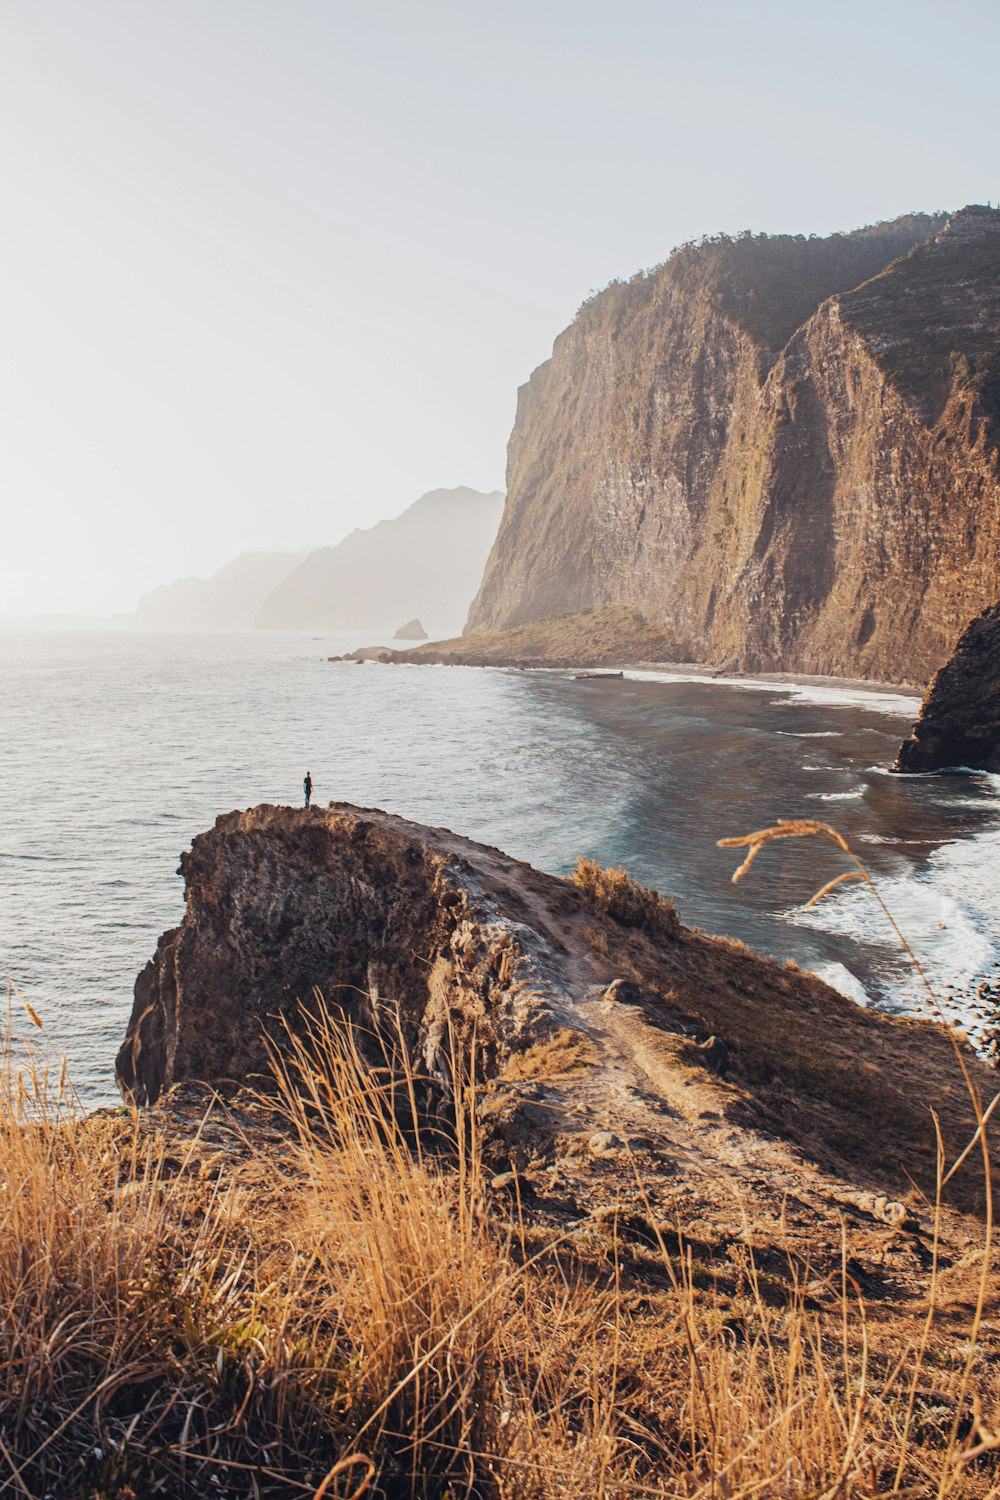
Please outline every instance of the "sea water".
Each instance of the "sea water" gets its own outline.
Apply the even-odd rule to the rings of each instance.
[[[184,910],[178,855],[219,813],[263,802],[300,804],[304,771],[312,771],[315,803],[341,798],[454,829],[559,875],[571,871],[579,854],[620,865],[675,897],[682,919],[817,971],[858,1001],[895,1010],[923,1010],[921,987],[877,904],[862,886],[843,886],[807,913],[801,907],[816,888],[845,868],[842,855],[822,843],[785,843],[768,848],[739,886],[729,880],[742,855],[716,842],[788,818],[818,818],[835,824],[872,869],[888,905],[940,991],[961,1019],[973,1020],[964,996],[1000,958],[1000,922],[993,876],[1000,847],[1000,778],[972,775],[897,777],[886,772],[919,704],[913,695],[638,672],[619,678],[577,678],[573,673],[335,664],[326,659],[355,641],[297,634],[108,634],[0,636],[0,969],[42,1018],[51,1048],[66,1055],[78,1090],[89,1105],[114,1099],[113,1060],[128,1021],[134,977]]]

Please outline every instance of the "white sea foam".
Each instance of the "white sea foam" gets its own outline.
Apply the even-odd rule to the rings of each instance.
[[[864,1007],[869,1007],[872,1003],[871,998],[857,977],[845,966],[837,961],[815,965],[812,971],[815,975],[847,998]]]
[[[894,715],[912,722],[919,712],[921,700],[920,695],[900,690],[845,686],[793,681],[777,682],[760,678],[697,673],[674,673],[652,670],[626,670],[623,675],[630,680],[670,683],[694,683],[732,687],[758,692],[769,692],[777,698],[832,707],[842,706],[888,715]]]
[[[964,991],[1000,963],[1000,904],[997,899],[995,870],[1000,859],[1000,829],[994,828],[975,836],[938,847],[917,872],[880,877],[877,882],[880,894],[918,958],[939,998],[947,1003],[947,990]],[[864,886],[853,884],[844,886],[809,911],[788,911],[787,920],[858,939],[881,950],[885,959],[876,967],[886,994],[908,1008],[927,1009],[926,992],[876,901]]]
[[[787,696],[795,701],[834,706],[845,706],[888,715],[895,715],[913,721],[919,712],[921,701],[920,694],[911,694],[904,691],[829,686],[805,683],[782,686],[779,690],[782,696]]]
[[[865,788],[862,787],[840,792],[811,793],[807,794],[808,798],[832,802],[859,800],[865,796]]]

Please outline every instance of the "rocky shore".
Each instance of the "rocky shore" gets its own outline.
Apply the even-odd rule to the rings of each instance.
[[[506,631],[477,630],[473,633],[404,650],[381,647],[365,647],[330,661],[374,661],[385,664],[416,664],[537,668],[579,668],[618,667],[636,661],[682,662],[685,655],[674,638],[650,622],[631,605],[609,604],[593,610],[535,620]]]
[[[223,816],[183,857],[188,906],[182,926],[165,934],[137,984],[133,1016],[117,1064],[126,1097],[148,1104],[195,1080],[232,1093],[268,1075],[266,1036],[275,1047],[323,1000],[372,1039],[374,1063],[401,1045],[428,1120],[452,1106],[459,1055],[475,1077],[485,1156],[501,1187],[511,1181],[541,1220],[562,1223],[630,1204],[629,1212],[716,1245],[743,1239],[831,1266],[839,1258],[843,1225],[858,1261],[902,1281],[920,1270],[936,1167],[932,1106],[952,1147],[972,1133],[971,1111],[953,1039],[943,1027],[862,1010],[814,977],[683,925],[667,902],[612,871],[562,880],[442,829],[426,828],[373,809],[335,804],[304,810],[264,806]],[[950,1186],[946,1233],[958,1246],[981,1202],[972,1168]],[[986,1094],[995,1080],[966,1048],[963,1061]]]

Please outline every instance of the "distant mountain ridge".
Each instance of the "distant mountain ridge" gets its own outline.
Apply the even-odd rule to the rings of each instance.
[[[166,628],[238,629],[251,627],[258,609],[277,583],[295,568],[308,554],[305,548],[297,551],[244,552],[219,569],[209,578],[187,577],[158,587],[142,596],[136,608],[135,624],[141,627]]]
[[[630,603],[677,641],[682,656],[737,667],[924,683],[947,656],[968,620],[1000,596],[1000,211],[974,205],[952,216],[919,214],[828,239],[749,235],[682,247],[661,267],[591,297],[522,390],[508,450],[508,495],[503,519],[466,629],[504,630],[547,616]]]
[[[464,487],[428,492],[397,517],[354,532],[337,545],[312,552],[274,588],[258,610],[254,623],[261,629],[372,629],[391,633],[404,621],[418,618],[433,629],[455,627],[465,619],[498,527],[504,499],[502,492],[483,493]]]

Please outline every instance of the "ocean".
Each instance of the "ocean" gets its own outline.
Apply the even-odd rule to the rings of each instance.
[[[715,842],[787,818],[820,818],[837,826],[874,873],[880,890],[950,1012],[975,1032],[982,1018],[974,987],[1000,963],[1000,914],[994,873],[1000,845],[1000,778],[975,773],[898,778],[886,770],[919,705],[914,694],[637,672],[621,678],[579,679],[573,673],[335,664],[326,659],[360,642],[341,637],[259,632],[227,635],[96,633],[0,636],[0,976],[39,1013],[54,1054],[65,1054],[75,1086],[87,1106],[116,1100],[112,1064],[130,1013],[132,985],[162,931],[182,919],[179,853],[220,813],[262,802],[300,804],[304,771],[312,772],[315,802],[344,799],[452,828],[560,875],[571,871],[579,854],[618,865],[675,897],[682,920],[814,970],[861,1003],[926,1014],[919,983],[869,891],[846,885],[806,913],[802,903],[845,865],[834,849],[811,840],[769,847],[738,886],[729,879],[742,855]]]

